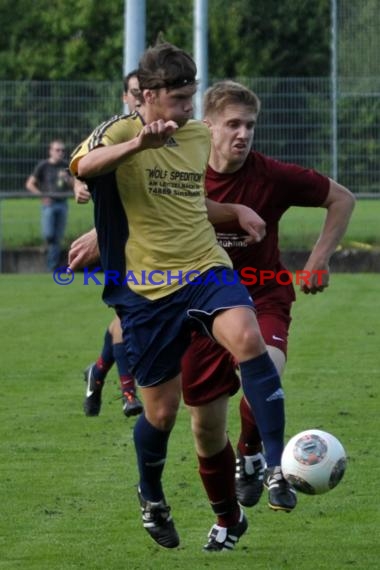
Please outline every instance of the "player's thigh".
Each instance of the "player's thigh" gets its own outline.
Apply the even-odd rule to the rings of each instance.
[[[191,343],[184,355],[181,362],[182,368],[182,387],[184,400],[187,405],[192,406],[202,406],[217,399],[221,396],[226,394],[230,396],[236,393],[240,387],[240,381],[236,369],[236,363],[232,355],[221,346],[209,337],[197,333],[193,333]]]
[[[256,304],[257,310],[257,319],[262,335],[267,346],[271,346],[277,348],[284,353],[286,358],[287,353],[289,330],[291,322],[291,303],[284,303],[274,302],[269,304],[267,303],[263,303],[259,300]]]
[[[283,302],[275,299],[269,301],[258,299],[256,302],[258,323],[269,353],[281,377],[286,363],[288,342],[289,329],[291,321],[291,301],[287,302]]]
[[[212,332],[217,341],[229,351],[240,362],[258,356],[263,353],[266,349],[254,311],[247,307],[235,307],[230,309],[222,311],[215,317],[213,324]]]
[[[190,332],[186,325],[187,316],[181,304],[181,298],[176,305],[172,300],[172,295],[154,302],[129,290],[125,292],[123,305],[117,305],[116,310],[120,320],[123,333],[123,341],[126,347],[129,368],[137,383],[140,388],[146,388],[160,384],[177,376],[181,370],[181,359],[190,342]]]

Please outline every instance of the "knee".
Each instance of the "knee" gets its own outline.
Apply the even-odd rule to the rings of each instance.
[[[227,440],[227,435],[225,427],[223,423],[218,424],[214,422],[200,421],[196,421],[192,420],[192,430],[197,454],[204,457],[210,457],[220,452],[225,447]]]
[[[196,440],[203,440],[209,437],[213,434],[213,426],[209,424],[211,423],[199,418],[192,418],[192,424],[191,424],[193,435]]]
[[[220,418],[216,418],[212,416],[192,416],[191,424],[193,436],[196,442],[198,442],[198,446],[208,446],[214,442],[217,442],[221,437],[223,438],[226,431],[226,427],[224,419]]]
[[[264,341],[258,326],[256,327],[251,327],[243,329],[237,336],[235,340],[235,349],[233,354],[238,362],[244,361],[248,359],[256,357],[265,352],[266,348]]]
[[[179,404],[173,400],[169,402],[163,402],[150,409],[145,409],[145,414],[148,421],[157,429],[164,431],[170,431],[174,427],[178,410]]]

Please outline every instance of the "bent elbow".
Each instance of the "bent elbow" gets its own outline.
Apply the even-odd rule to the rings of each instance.
[[[347,190],[346,196],[346,200],[347,206],[351,213],[354,209],[356,204],[356,197],[351,191]]]
[[[83,159],[79,160],[76,166],[77,176],[80,178],[86,178],[89,174],[89,170],[86,164],[86,162],[85,158],[81,158]]]

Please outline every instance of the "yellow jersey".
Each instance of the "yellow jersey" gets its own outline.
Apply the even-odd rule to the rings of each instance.
[[[115,170],[116,185],[128,224],[129,235],[125,245],[126,269],[125,283],[135,292],[153,300],[163,297],[186,285],[191,277],[217,266],[233,267],[228,254],[218,245],[214,229],[208,218],[205,200],[205,176],[210,150],[210,133],[208,127],[200,121],[191,120],[176,131],[163,147],[144,150],[127,157]],[[74,151],[70,165],[71,170],[75,175],[78,161],[95,147],[117,144],[136,137],[143,127],[142,118],[136,113],[132,115],[115,117],[97,128],[84,143]],[[107,192],[106,186],[102,191]]]

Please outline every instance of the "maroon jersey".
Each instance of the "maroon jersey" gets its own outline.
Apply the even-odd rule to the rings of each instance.
[[[246,267],[277,272],[283,270],[278,247],[278,223],[284,212],[291,206],[322,206],[328,194],[329,180],[318,173],[295,165],[282,163],[264,156],[256,152],[251,152],[240,170],[232,174],[218,173],[208,166],[206,178],[206,187],[210,198],[220,202],[241,203],[254,209],[266,222],[266,236],[260,243],[247,246],[242,239],[243,232],[237,223],[218,225],[216,229],[219,242],[226,250],[232,259],[235,269],[240,271]],[[188,405],[197,406],[210,402],[227,393],[232,395],[239,389],[240,383],[236,371],[236,363],[229,353],[209,338],[194,332],[191,344],[182,360],[182,380],[184,400]],[[266,344],[277,347],[286,355],[291,306],[295,298],[293,283],[283,286],[273,279],[266,281],[265,285],[250,285],[245,283],[252,295],[255,304],[257,319]]]
[[[243,204],[255,210],[266,221],[266,236],[259,244],[245,245],[243,238],[244,232],[236,222],[215,226],[219,242],[226,250],[232,259],[235,269],[240,271],[247,267],[254,268],[259,271],[266,270],[279,271],[285,267],[281,264],[278,243],[278,226],[280,218],[290,206],[321,206],[327,198],[329,187],[329,179],[316,171],[291,164],[283,163],[265,156],[252,150],[241,169],[233,173],[217,173],[209,165],[206,176],[206,186],[209,198],[216,201]],[[265,282],[265,286],[246,284],[255,299],[269,289],[278,286],[275,280]],[[282,286],[282,294],[288,288]]]

